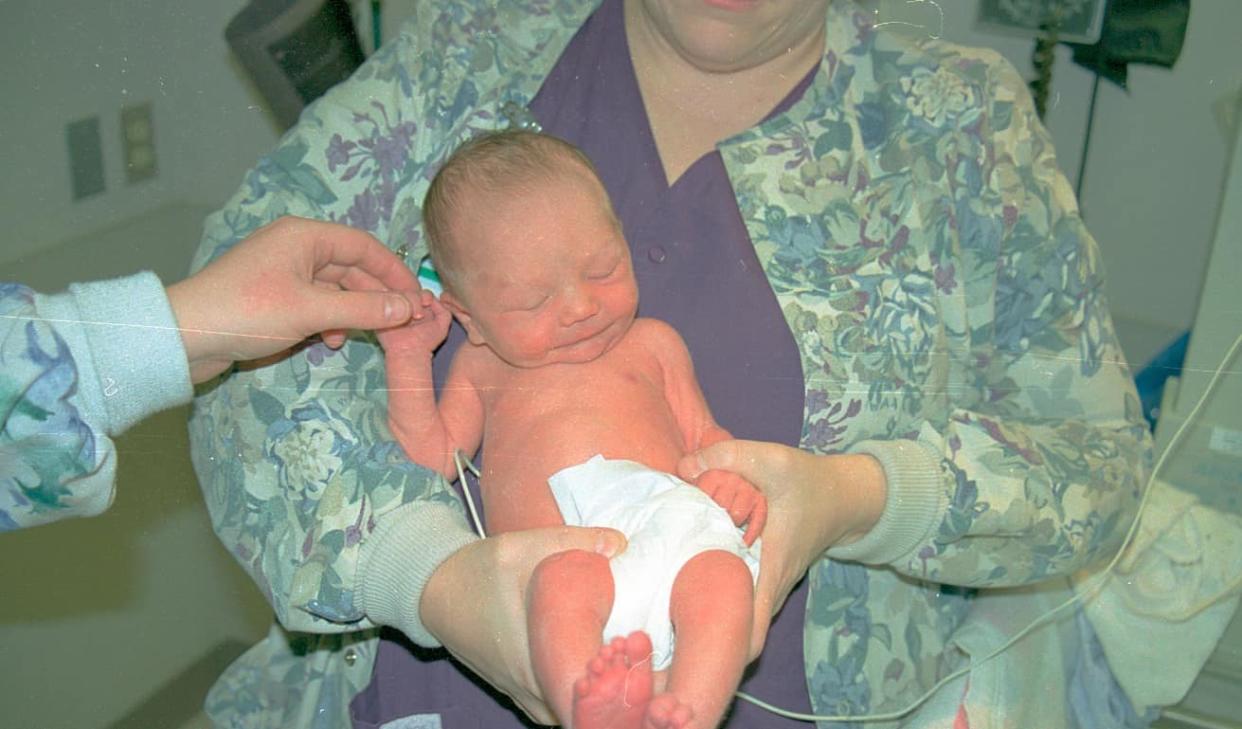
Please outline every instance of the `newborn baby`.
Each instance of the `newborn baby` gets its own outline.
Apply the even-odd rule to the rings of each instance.
[[[571,523],[618,528],[630,539],[626,551],[613,560],[587,552],[566,552],[547,558],[534,572],[527,595],[532,664],[545,698],[564,724],[574,729],[714,727],[720,722],[745,668],[751,632],[759,537],[767,504],[754,486],[732,473],[709,471],[693,487],[672,475],[681,456],[731,436],[715,423],[698,386],[687,349],[675,330],[658,320],[636,319],[637,291],[626,243],[602,185],[588,159],[570,144],[532,132],[506,131],[474,139],[455,152],[435,177],[425,201],[424,217],[432,258],[445,288],[439,300],[423,292],[424,311],[408,326],[380,333],[387,359],[391,429],[411,459],[454,479],[456,451],[472,456],[483,444],[481,490],[490,533]],[[456,317],[469,337],[454,359],[438,404],[432,388],[431,354],[445,339],[451,317]],[[666,690],[656,691],[652,673],[668,665]]]

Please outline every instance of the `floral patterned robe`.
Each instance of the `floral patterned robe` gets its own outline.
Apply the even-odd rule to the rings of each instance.
[[[1067,594],[1066,578],[1116,550],[1133,515],[1149,458],[1150,440],[1107,310],[1098,254],[1017,73],[996,54],[930,40],[918,43],[878,31],[847,2],[838,0],[828,9],[826,52],[813,85],[789,111],[719,145],[752,241],[800,348],[807,391],[802,446],[815,452],[866,451],[882,461],[889,484],[888,509],[873,533],[857,544],[833,550],[812,568],[805,640],[808,687],[818,713],[867,714],[904,709],[949,671],[986,652]],[[382,356],[373,342],[355,338],[339,353],[315,344],[276,366],[231,373],[199,395],[191,425],[196,465],[218,535],[266,594],[290,636],[278,629],[234,665],[209,697],[209,712],[226,726],[344,726],[348,700],[369,681],[376,628],[358,604],[368,541],[396,514],[455,513],[458,499],[439,477],[406,461],[387,430]],[[380,50],[353,78],[311,106],[274,152],[259,162],[224,209],[210,218],[195,264],[201,267],[259,226],[284,213],[334,220],[365,228],[416,263],[423,250],[419,206],[435,166],[472,131],[503,126],[528,102],[592,6],[590,2],[425,0],[397,39]],[[1070,648],[1083,625],[1062,622],[973,673],[968,687],[941,694],[902,721],[908,724],[1055,726],[1065,722],[1066,684],[1092,664]],[[428,536],[419,553],[445,556],[444,547]]]

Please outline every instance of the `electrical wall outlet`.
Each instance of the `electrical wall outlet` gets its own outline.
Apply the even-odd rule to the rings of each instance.
[[[139,103],[121,108],[120,123],[122,139],[122,147],[127,183],[132,184],[155,177],[157,170],[157,163],[152,110],[150,102]]]
[[[66,137],[70,170],[72,199],[76,201],[104,192],[105,188],[102,147],[100,136],[98,115],[70,122],[66,127]]]

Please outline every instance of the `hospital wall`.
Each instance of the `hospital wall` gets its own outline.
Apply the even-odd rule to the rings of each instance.
[[[235,190],[245,169],[278,139],[278,130],[224,43],[223,28],[244,0],[112,0],[107,3],[41,3],[34,0],[0,0],[0,215],[0,275],[52,291],[72,281],[152,268],[170,281],[184,273],[204,216]],[[0,684],[0,703],[11,726],[120,727],[160,716],[158,725],[174,726],[193,709],[218,665],[262,632],[269,615],[257,593],[212,537],[187,458],[183,407],[149,420],[120,440],[119,497],[108,515],[0,537],[0,655],[6,668]],[[1175,70],[1134,67],[1128,93],[1104,83],[1099,94],[1084,195],[1086,217],[1103,250],[1113,311],[1131,359],[1140,362],[1192,321],[1215,219],[1226,154],[1225,132],[1242,79],[1236,35],[1242,24],[1242,4],[1231,0],[1195,0],[1185,51]],[[972,27],[976,0],[874,0],[881,21],[907,23],[905,31],[934,33],[953,41],[995,47],[1028,74],[1030,41],[982,33]],[[1071,63],[1064,47],[1059,50],[1048,122],[1071,184],[1076,181],[1091,88],[1091,75]],[[100,118],[107,192],[78,202],[71,201],[65,124],[95,114]],[[158,176],[136,185],[126,185],[120,159],[119,109],[141,100],[153,103]],[[388,29],[414,0],[386,4]]]

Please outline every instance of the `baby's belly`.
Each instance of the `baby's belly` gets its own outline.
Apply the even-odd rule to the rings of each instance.
[[[489,531],[498,532],[563,524],[547,483],[549,477],[562,469],[579,464],[598,454],[611,459],[633,460],[658,470],[674,472],[682,451],[679,432],[647,419],[610,418],[606,423],[597,418],[590,422],[571,419],[559,422],[550,421],[529,423],[523,428],[498,428],[486,435],[483,447],[483,471],[481,480]]]

